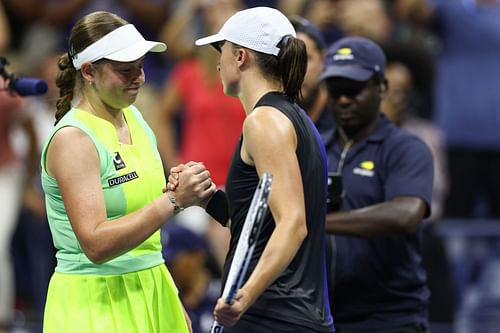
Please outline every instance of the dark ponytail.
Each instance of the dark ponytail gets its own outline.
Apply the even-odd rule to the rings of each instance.
[[[76,84],[77,77],[81,80],[81,74],[73,67],[72,58],[87,47],[103,37],[110,32],[124,25],[128,24],[128,22],[115,14],[103,11],[98,11],[89,14],[81,18],[72,29],[69,39],[69,53],[61,56],[58,61],[59,71],[56,80],[56,84],[60,91],[60,96],[56,104],[56,115],[55,113],[56,123],[71,109],[71,102],[74,96],[74,91]]]
[[[302,85],[307,68],[307,54],[305,45],[303,41],[292,36],[285,36],[279,44],[280,52],[277,56],[256,52],[256,61],[263,74],[274,80],[281,82],[285,93],[293,103],[299,99],[301,92],[300,90]]]
[[[55,124],[57,124],[62,117],[70,110],[71,106],[71,102],[73,98],[77,71],[76,71],[68,54],[64,54],[59,58],[58,62],[59,72],[56,79],[56,85],[60,91],[60,96],[56,103]]]
[[[302,40],[287,35],[281,42],[283,45],[278,56],[278,66],[285,93],[294,102],[299,99],[301,92],[301,88],[307,69],[307,54],[305,45]]]

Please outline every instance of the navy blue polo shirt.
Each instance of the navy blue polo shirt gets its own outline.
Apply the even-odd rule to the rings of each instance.
[[[410,324],[427,326],[427,307],[430,293],[426,285],[426,274],[421,265],[420,243],[421,226],[416,234],[369,239],[345,236],[330,236],[331,244],[335,260],[331,260],[329,283],[330,300],[337,328],[367,330],[385,329]],[[345,193],[341,208],[345,211],[361,208],[390,200],[399,196],[413,196],[422,198],[430,208],[433,179],[433,165],[431,152],[423,141],[396,126],[381,114],[378,124],[370,136],[350,149],[347,155],[342,173]],[[329,171],[337,171],[341,150],[337,141],[337,135],[330,135],[330,141],[326,142]]]

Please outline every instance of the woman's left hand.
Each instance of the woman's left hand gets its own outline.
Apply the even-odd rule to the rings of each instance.
[[[252,302],[251,298],[247,291],[243,289],[239,289],[236,296],[235,300],[233,304],[227,304],[224,298],[219,298],[217,302],[216,306],[214,310],[214,317],[217,322],[225,326],[229,327],[234,326],[241,317],[246,311]]]

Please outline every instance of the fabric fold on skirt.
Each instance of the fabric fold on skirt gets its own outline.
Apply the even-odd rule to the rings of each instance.
[[[188,331],[183,311],[174,282],[165,265],[161,264],[152,268],[120,275],[85,275],[54,273],[50,282],[45,310],[44,323],[44,333],[129,333],[183,333]]]

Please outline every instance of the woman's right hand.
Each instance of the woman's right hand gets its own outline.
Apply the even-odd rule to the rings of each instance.
[[[186,164],[181,164],[170,169],[169,182],[167,185],[167,190],[173,192],[177,203],[180,207],[185,208],[196,205],[200,206],[204,206],[208,200],[216,191],[216,186],[212,181],[210,177],[210,173],[202,163],[194,162],[192,161]]]

